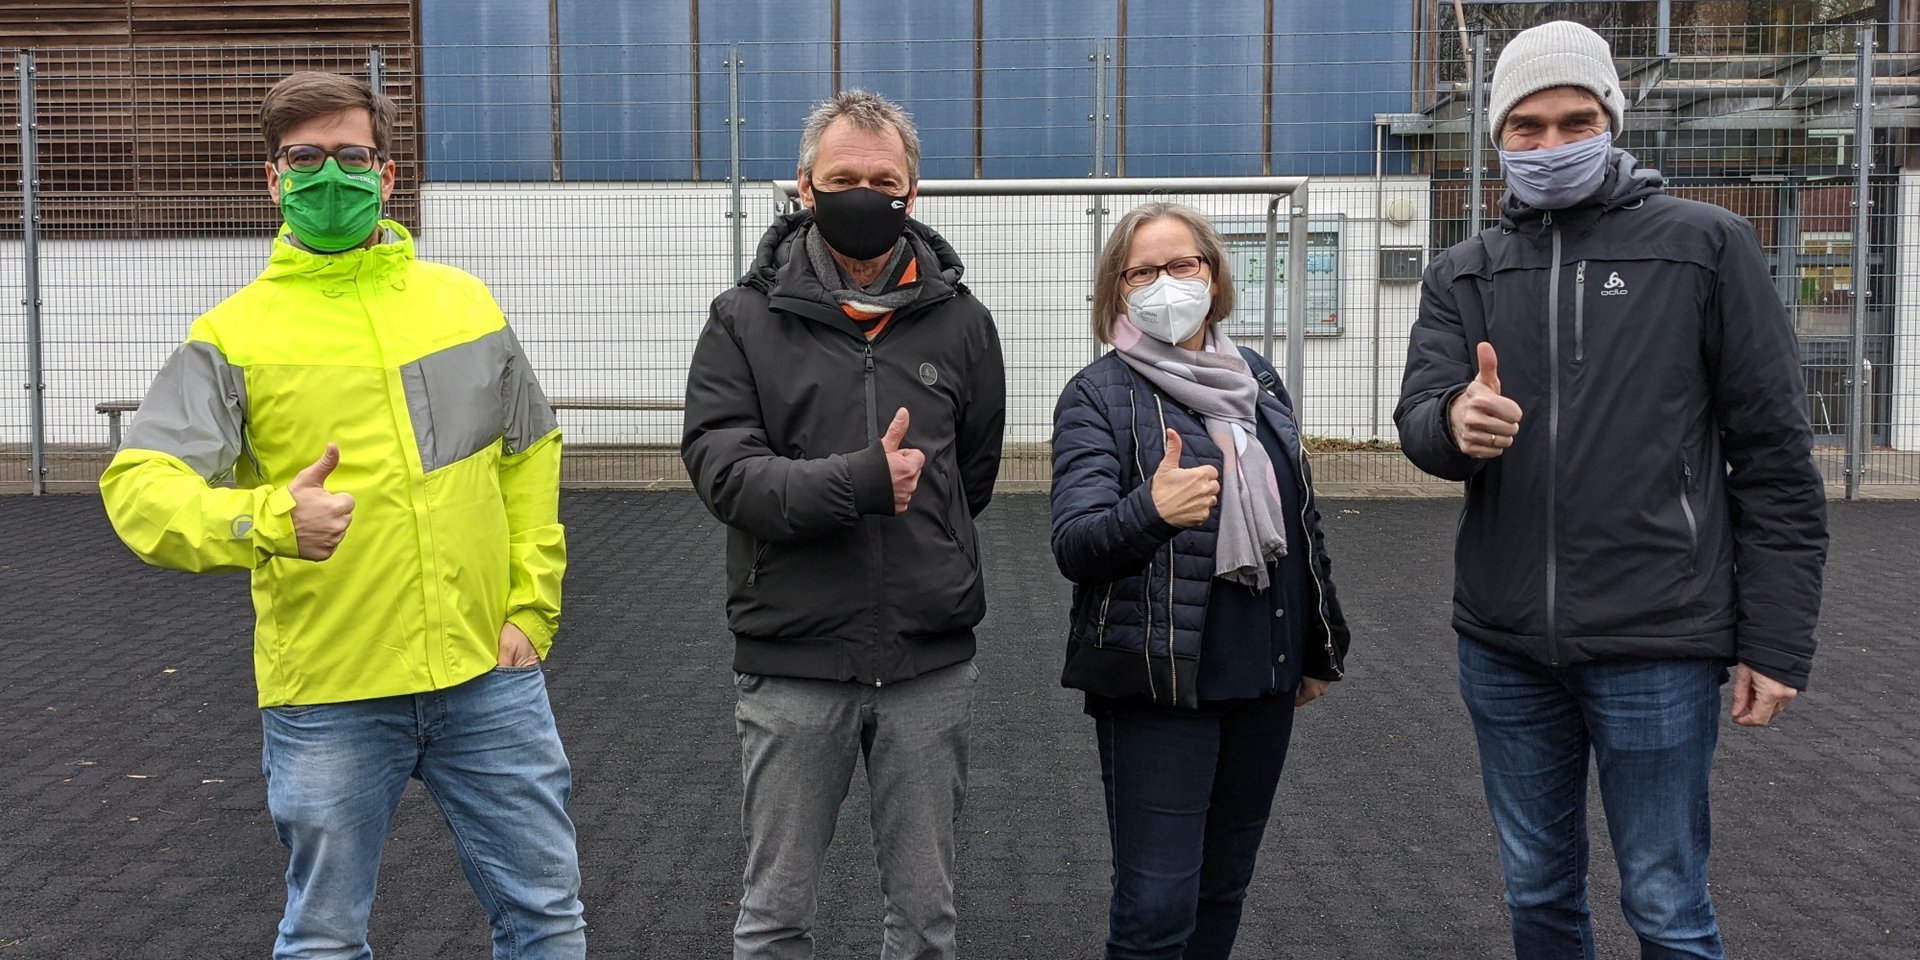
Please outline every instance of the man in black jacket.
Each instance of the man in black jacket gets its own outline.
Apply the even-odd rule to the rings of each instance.
[[[712,513],[729,527],[727,623],[733,634],[744,788],[742,821],[748,849],[733,951],[736,958],[809,958],[819,874],[857,759],[864,755],[872,797],[872,829],[886,908],[885,959],[951,958],[954,950],[953,829],[966,785],[975,627],[986,609],[974,518],[989,502],[999,465],[1005,406],[1004,370],[993,318],[959,281],[963,265],[941,235],[908,217],[917,194],[919,147],[913,123],[897,105],[870,93],[848,90],[815,108],[803,131],[798,176],[804,212],[778,218],[763,239],[749,275],[714,300],[689,373],[682,455],[694,487]]]
[[[1593,957],[1587,893],[1586,779],[1593,756],[1622,880],[1622,905],[1647,957],[1724,957],[1707,885],[1709,775],[1727,666],[1732,665],[1734,721],[1763,727],[1807,684],[1827,541],[1823,485],[1813,461],[1795,333],[1774,291],[1752,226],[1726,209],[1666,196],[1660,176],[1610,144],[1625,104],[1607,43],[1587,28],[1563,20],[1520,33],[1500,55],[1488,110],[1508,186],[1500,225],[1449,249],[1427,268],[1396,418],[1406,455],[1426,472],[1468,484],[1457,544],[1453,624],[1459,633],[1460,687],[1476,731],[1486,792],[1498,839],[1519,957]]]

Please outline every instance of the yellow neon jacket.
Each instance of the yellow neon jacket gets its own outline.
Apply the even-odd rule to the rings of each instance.
[[[117,533],[136,554],[153,565],[199,572],[251,569],[256,620],[254,658],[260,707],[348,701],[450,688],[495,667],[503,624],[518,625],[544,659],[557,626],[566,548],[557,513],[561,441],[552,410],[501,311],[481,281],[455,268],[415,260],[412,237],[397,223],[382,220],[394,241],[335,255],[310,254],[280,239],[263,274],[197,320],[153,382],[120,450],[101,479],[102,497]],[[356,497],[351,524],[333,557],[319,563],[299,559],[286,484],[323,454],[329,441],[338,444],[341,459],[326,488]]]

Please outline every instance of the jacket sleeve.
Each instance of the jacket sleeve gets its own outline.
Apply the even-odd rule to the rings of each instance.
[[[548,655],[558,626],[566,558],[565,530],[558,516],[562,439],[552,407],[511,328],[507,329],[509,354],[501,385],[504,418],[502,455],[499,465],[499,482],[509,533],[509,588],[506,620],[524,632],[543,661]]]
[[[1814,462],[1797,341],[1790,319],[1778,300],[1752,225],[1733,219],[1723,240],[1706,351],[1715,412],[1728,471],[1726,486],[1733,529],[1737,604],[1736,657],[1758,672],[1801,690],[1806,687],[1816,643],[1814,633],[1821,601],[1823,573],[1828,543],[1824,483]]]
[[[117,453],[100,480],[103,503],[116,533],[138,557],[152,565],[195,572],[250,570],[275,557],[299,557],[291,515],[295,501],[284,488],[266,485],[243,489],[212,484],[231,477],[235,463],[244,452],[247,405],[244,371],[228,362],[223,350],[197,331],[174,352],[153,381],[128,432],[125,447]]]
[[[1485,463],[1460,452],[1452,436],[1447,414],[1448,407],[1475,376],[1475,362],[1469,355],[1462,321],[1443,266],[1450,261],[1443,256],[1430,263],[1422,282],[1419,314],[1411,331],[1400,400],[1394,414],[1403,452],[1421,470],[1444,480],[1465,481],[1475,474]]]
[[[956,447],[961,482],[971,514],[977,517],[989,504],[998,475],[1004,438],[1006,395],[1005,370],[1001,347],[993,321],[988,316],[983,324],[984,330],[973,365],[967,396],[963,398],[957,430]]]
[[[781,457],[770,448],[752,369],[721,308],[724,294],[714,307],[694,349],[688,377],[681,455],[696,492],[717,519],[762,541],[793,541],[826,537],[850,526],[867,514],[893,515],[891,474],[878,439],[863,450],[813,459]]]
[[[1143,570],[1152,554],[1180,531],[1161,517],[1152,503],[1150,482],[1143,482],[1128,492],[1124,483],[1129,469],[1093,388],[1082,376],[1073,378],[1056,405],[1052,446],[1053,472],[1051,491],[1051,545],[1058,568],[1069,581],[1085,585],[1107,584]]]

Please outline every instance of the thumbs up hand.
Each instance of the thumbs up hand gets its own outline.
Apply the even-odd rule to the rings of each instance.
[[[327,478],[339,465],[340,457],[337,445],[329,443],[325,452],[316,462],[300,471],[286,488],[296,501],[291,515],[301,558],[312,561],[324,561],[333,555],[351,522],[355,501],[351,494],[329,492],[325,485]]]
[[[1460,452],[1477,459],[1490,459],[1500,457],[1514,442],[1523,415],[1518,403],[1501,395],[1495,348],[1489,341],[1478,344],[1478,373],[1465,390],[1455,397],[1448,410],[1449,425]]]
[[[1177,527],[1190,528],[1202,524],[1217,503],[1220,488],[1217,469],[1209,464],[1187,469],[1179,465],[1183,447],[1179,433],[1168,428],[1165,441],[1165,453],[1150,482],[1150,491],[1155,508],[1163,519]]]
[[[909,426],[910,416],[908,409],[901,406],[880,441],[888,462],[893,489],[896,515],[907,510],[925,462],[925,453],[916,449],[901,447]]]

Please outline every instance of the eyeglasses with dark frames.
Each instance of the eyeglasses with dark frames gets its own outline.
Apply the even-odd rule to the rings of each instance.
[[[313,172],[323,167],[329,156],[333,157],[343,171],[351,173],[363,173],[371,171],[378,162],[379,155],[375,147],[353,144],[341,145],[331,150],[312,144],[289,144],[281,147],[274,155],[275,162],[285,158],[289,169],[301,172]]]
[[[1198,276],[1207,262],[1203,257],[1189,256],[1175,259],[1162,264],[1152,265],[1138,265],[1121,271],[1121,279],[1130,287],[1140,287],[1152,282],[1163,272],[1176,279],[1190,279]]]

